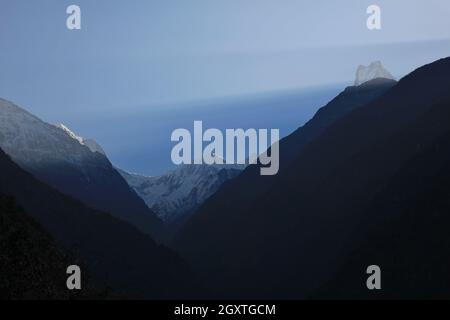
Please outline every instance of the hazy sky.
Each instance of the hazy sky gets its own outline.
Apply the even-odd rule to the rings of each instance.
[[[394,74],[400,75],[429,60],[450,54],[450,42],[419,43],[439,39],[450,39],[450,0],[338,0],[316,1],[284,0],[161,0],[157,1],[147,0],[38,0],[0,0],[0,96],[13,100],[46,117],[74,112],[134,107],[164,101],[178,101],[317,85],[351,80],[357,65],[377,58],[381,59]],[[366,7],[374,2],[382,8],[382,31],[369,31],[366,27]],[[66,27],[66,9],[69,4],[78,4],[82,11],[82,31],[69,31]]]

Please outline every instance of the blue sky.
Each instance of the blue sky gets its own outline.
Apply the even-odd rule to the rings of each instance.
[[[275,0],[189,0],[128,0],[39,0],[0,0],[0,39],[2,46],[0,53],[0,95],[18,101],[47,114],[47,108],[51,110],[65,105],[71,108],[122,108],[167,101],[178,101],[331,83],[351,78],[357,65],[388,52],[383,50],[383,45],[444,39],[450,39],[450,2],[446,0],[369,0],[329,0],[325,1]],[[365,25],[367,5],[376,3],[382,8],[383,30],[370,32]],[[74,2],[82,8],[82,31],[70,31],[65,28],[66,7]],[[388,61],[393,73],[406,72],[412,63],[401,57],[397,48],[397,61]],[[433,49],[440,54],[449,47],[443,43],[443,48]],[[424,61],[429,53],[422,47]],[[370,51],[380,51],[371,56]]]
[[[117,114],[153,110],[167,104],[182,106],[186,102],[212,98],[318,86],[339,83],[352,83],[356,66],[380,59],[395,76],[402,76],[419,66],[450,54],[450,0],[337,0],[315,1],[287,0],[74,0],[0,0],[0,96],[13,101],[50,122],[65,122],[81,135],[94,137],[101,136],[99,129],[86,126],[84,119],[98,118],[102,114]],[[382,8],[382,31],[369,31],[366,27],[366,7],[376,3]],[[78,4],[82,11],[82,31],[69,31],[66,27],[66,7],[71,4]],[[104,145],[112,144],[105,137]]]

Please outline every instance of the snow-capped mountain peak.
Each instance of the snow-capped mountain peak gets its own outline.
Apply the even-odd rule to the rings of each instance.
[[[380,61],[375,61],[368,65],[369,66],[360,65],[357,70],[356,73],[355,86],[358,86],[368,81],[378,78],[382,78],[396,80],[389,71],[385,69]]]

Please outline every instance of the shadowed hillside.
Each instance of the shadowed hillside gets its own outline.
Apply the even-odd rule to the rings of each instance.
[[[388,184],[367,207],[361,229],[367,233],[358,235],[362,240],[337,272],[313,297],[317,298],[366,299],[372,298],[399,299],[449,298],[450,275],[448,271],[450,260],[448,253],[450,246],[450,237],[448,231],[450,224],[450,203],[449,199],[450,181],[450,101],[435,106],[421,119],[393,141],[399,149],[410,141],[416,141],[416,153],[394,176]],[[382,274],[382,291],[368,291],[365,285],[365,267],[373,264],[380,266]],[[432,130],[443,134],[429,142],[423,143],[421,137]]]
[[[22,170],[0,150],[0,170],[2,177],[0,181],[0,193],[14,196],[18,204],[46,230],[52,236],[62,248],[88,267],[94,281],[101,285],[108,284],[117,292],[129,297],[140,297],[160,299],[165,298],[186,296],[187,292],[196,291],[191,286],[194,280],[185,263],[172,251],[158,244],[135,228],[107,214],[88,208],[78,201],[60,193],[37,180],[30,174]],[[56,273],[54,282],[59,281]]]
[[[334,274],[365,238],[370,226],[366,222],[373,207],[372,202],[382,190],[388,186],[393,177],[413,159],[421,149],[450,130],[450,124],[442,117],[443,126],[430,125],[419,128],[421,122],[433,106],[450,101],[450,57],[422,67],[402,79],[399,83],[379,97],[338,119],[300,149],[291,161],[262,193],[254,192],[250,200],[235,201],[235,194],[252,194],[247,190],[260,190],[249,180],[245,180],[246,172],[224,187],[200,208],[179,238],[177,244],[188,259],[213,283],[217,283],[217,295],[222,297],[305,298],[320,287]],[[420,130],[421,135],[408,135],[412,130]],[[281,150],[288,140],[293,139],[294,134],[279,145]],[[399,136],[403,137],[402,144],[397,140]],[[292,141],[291,146],[295,149],[296,143]],[[386,211],[376,213],[384,216]],[[431,241],[424,246],[433,246]]]
[[[74,299],[101,298],[101,295],[92,290],[86,281],[82,282],[83,291],[69,291],[66,286],[66,269],[71,264],[66,255],[62,253],[51,237],[34,221],[17,206],[13,198],[0,195],[0,299]]]

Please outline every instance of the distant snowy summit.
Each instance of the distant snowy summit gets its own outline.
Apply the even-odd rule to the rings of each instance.
[[[389,71],[385,69],[380,61],[374,61],[376,62],[372,62],[369,66],[360,65],[358,68],[356,73],[355,86],[358,86],[368,81],[378,78],[383,78],[387,79],[396,80],[395,79]]]
[[[128,183],[145,202],[150,209],[156,213],[161,220],[169,224],[182,222],[197,208],[202,204],[213,194],[227,181],[234,178],[241,173],[245,166],[243,165],[208,165],[204,164],[198,165],[191,164],[178,166],[176,169],[158,177],[148,177],[130,173],[116,168]]]

